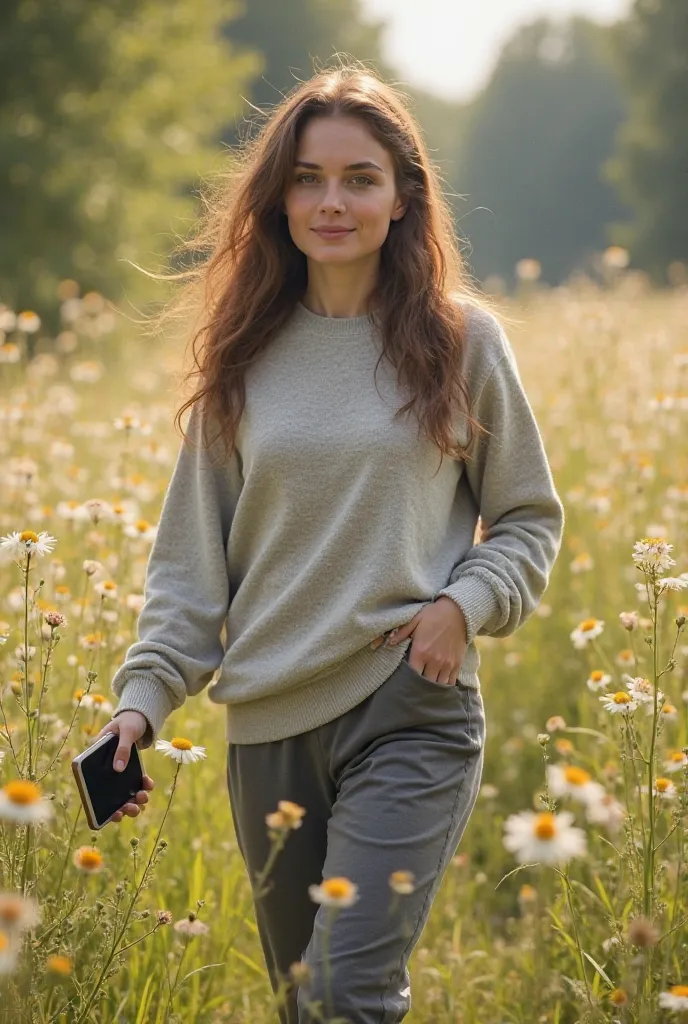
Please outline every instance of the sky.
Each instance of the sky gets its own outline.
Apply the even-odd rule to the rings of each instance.
[[[398,80],[427,89],[447,99],[468,100],[487,83],[502,45],[518,25],[544,15],[557,19],[580,13],[602,23],[609,23],[627,16],[633,0],[361,0],[364,17],[382,18],[389,23],[384,39],[383,57],[398,69]]]

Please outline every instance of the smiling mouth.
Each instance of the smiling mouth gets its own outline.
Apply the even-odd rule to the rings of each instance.
[[[322,228],[318,229],[313,229],[316,233],[328,236],[343,236],[349,234],[354,229],[333,229]]]

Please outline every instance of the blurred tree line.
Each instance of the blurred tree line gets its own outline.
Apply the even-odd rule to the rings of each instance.
[[[119,302],[146,302],[153,286],[127,259],[153,270],[162,269],[175,235],[186,235],[198,210],[197,190],[203,176],[231,157],[230,147],[256,132],[278,98],[338,53],[371,63],[408,94],[453,206],[464,252],[477,279],[496,274],[512,285],[516,261],[527,256],[540,261],[543,281],[556,285],[578,268],[590,270],[594,255],[611,243],[628,247],[632,266],[646,270],[657,284],[665,283],[668,263],[688,260],[688,136],[683,129],[688,101],[688,23],[684,0],[636,0],[627,20],[605,28],[578,16],[560,23],[541,18],[521,27],[505,45],[488,85],[469,103],[453,103],[413,87],[381,59],[382,23],[365,21],[359,0],[112,0],[65,0],[59,5],[32,0],[5,0],[0,20],[0,303],[54,315],[57,282],[71,277]]]

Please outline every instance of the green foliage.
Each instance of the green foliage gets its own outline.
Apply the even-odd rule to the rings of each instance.
[[[615,225],[615,241],[629,249],[636,264],[646,270],[656,283],[665,283],[667,266],[673,261],[688,262],[688,134],[686,130],[686,112],[688,108],[688,14],[684,0],[636,0],[629,20],[618,25],[614,37],[621,74],[630,98],[629,118],[618,133],[615,152],[604,171],[633,209],[634,219],[631,225]]]
[[[256,55],[238,54],[219,34],[219,26],[236,12],[234,4],[213,0],[198,4],[188,0],[111,0],[106,4],[78,0],[46,5],[36,0],[10,0],[3,6],[3,30],[0,39],[0,239],[0,300],[19,308],[35,308],[46,317],[56,302],[55,287],[62,278],[77,278],[85,290],[96,289],[119,302],[124,291],[131,302],[150,292],[150,282],[124,260],[130,259],[156,270],[175,232],[185,233],[195,209],[190,193],[198,175],[222,154],[216,133],[234,110],[246,79],[257,69]]]

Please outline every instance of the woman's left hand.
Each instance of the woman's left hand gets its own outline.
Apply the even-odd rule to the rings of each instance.
[[[467,648],[467,629],[464,615],[460,607],[448,596],[442,594],[437,600],[424,606],[411,621],[399,628],[389,640],[389,645],[395,645],[413,634],[413,639],[408,655],[409,665],[430,680],[450,685],[455,685]]]

